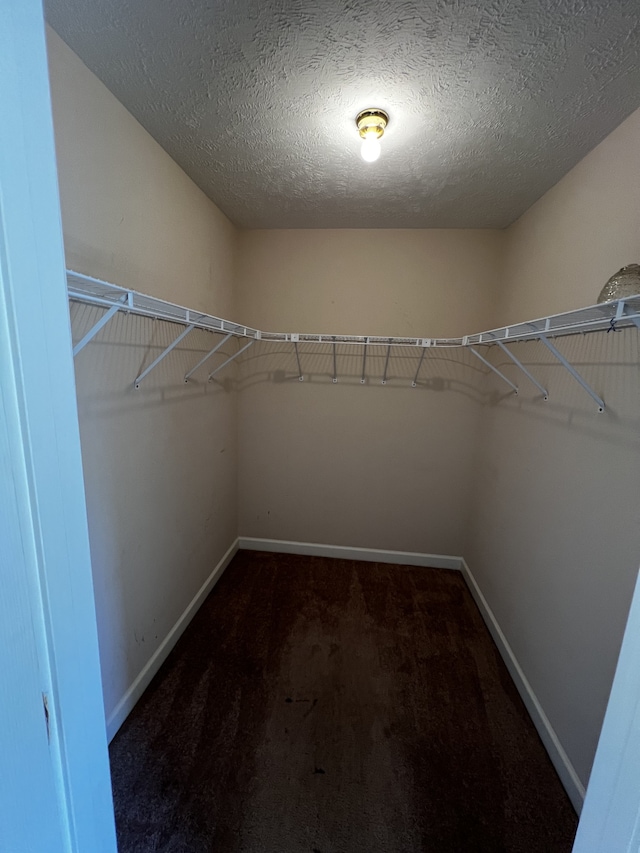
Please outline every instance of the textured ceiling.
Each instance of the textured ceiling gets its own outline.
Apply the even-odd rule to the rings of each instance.
[[[371,0],[45,0],[48,20],[60,35],[203,190],[238,225],[251,228],[342,227],[505,227],[520,215],[640,103],[640,3],[636,0],[402,0],[393,3]],[[354,118],[359,110],[370,106],[382,107],[391,115],[381,159],[372,165],[361,161]]]

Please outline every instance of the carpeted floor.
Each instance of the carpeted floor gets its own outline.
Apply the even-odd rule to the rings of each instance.
[[[112,743],[111,766],[120,853],[418,853],[570,853],[577,819],[459,572],[328,559],[239,552]]]

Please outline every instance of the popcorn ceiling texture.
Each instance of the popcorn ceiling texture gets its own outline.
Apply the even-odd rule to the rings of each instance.
[[[47,17],[52,26],[186,172],[237,226],[249,228],[431,227],[500,228],[510,224],[640,104],[640,9],[637,0],[420,0],[386,3],[363,0],[140,0],[46,0]],[[360,108],[381,106],[391,115],[380,161],[372,165],[362,162],[354,119]]]

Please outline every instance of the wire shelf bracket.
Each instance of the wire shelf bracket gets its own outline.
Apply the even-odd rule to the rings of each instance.
[[[511,387],[516,395],[518,394],[518,387],[493,365],[472,346],[469,346],[470,351],[493,372],[501,378],[505,383]]]
[[[183,381],[188,382],[189,379],[198,369],[203,364],[225,344],[232,337],[232,333],[227,333],[222,340],[217,343],[192,369],[186,373]]]
[[[368,338],[364,345],[363,353],[362,374],[360,380],[361,384],[365,384],[366,380],[366,366],[367,356]]]
[[[388,369],[391,352],[391,339],[389,339],[389,344],[387,350],[384,369],[383,376],[381,383],[382,385],[386,385],[387,379]]]
[[[559,351],[543,334],[537,337],[568,371],[598,405],[598,411],[603,412],[605,408],[604,402],[578,372]]]
[[[249,348],[255,343],[255,339],[251,339],[247,344],[242,347],[234,354],[225,360],[222,364],[217,367],[210,373],[208,377],[208,381],[211,381],[214,375],[215,375]]]
[[[115,303],[105,313],[73,348],[73,356],[75,357],[95,336],[112,318],[118,311],[125,307],[128,301],[128,293],[126,293]]]
[[[168,355],[195,327],[192,323],[184,329],[170,345],[166,347],[164,351],[135,379],[134,384],[135,388],[139,388],[142,380]]]
[[[548,391],[541,385],[524,365],[520,361],[501,341],[497,340],[496,343],[499,347],[507,356],[541,392],[545,401],[549,399]]]
[[[299,354],[297,336],[295,341],[294,339],[294,347],[297,365],[298,371],[298,378],[300,382],[304,381],[304,377],[303,372],[301,366],[300,356]]]
[[[412,387],[417,387],[417,382],[419,374],[424,358],[426,351],[426,346],[422,350],[412,384]]]

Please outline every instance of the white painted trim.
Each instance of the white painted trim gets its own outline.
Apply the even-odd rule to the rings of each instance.
[[[585,796],[585,789],[540,703],[536,696],[495,616],[465,560],[461,558],[461,570],[472,595],[508,669],[549,756],[576,811],[580,814]]]
[[[239,549],[239,540],[236,539],[213,570],[155,652],[129,687],[110,715],[107,721],[107,737],[110,742],[135,705],[142,695],[188,625]]]
[[[631,852],[640,850],[640,799],[638,795],[640,788],[640,669],[637,664],[640,657],[640,576],[638,576],[607,708],[592,769],[585,801],[572,853]]]
[[[0,846],[6,851],[42,850],[69,853],[116,853],[116,840],[99,663],[99,657],[68,308],[64,272],[64,258],[42,2],[38,0],[3,0],[0,4],[0,209],[0,440],[1,444],[0,477],[0,669],[2,681],[0,708]]]
[[[438,555],[415,552],[398,551],[312,543],[244,537],[239,537],[239,549],[309,556],[317,556],[375,562],[447,569],[461,570],[462,558],[443,555]]]

